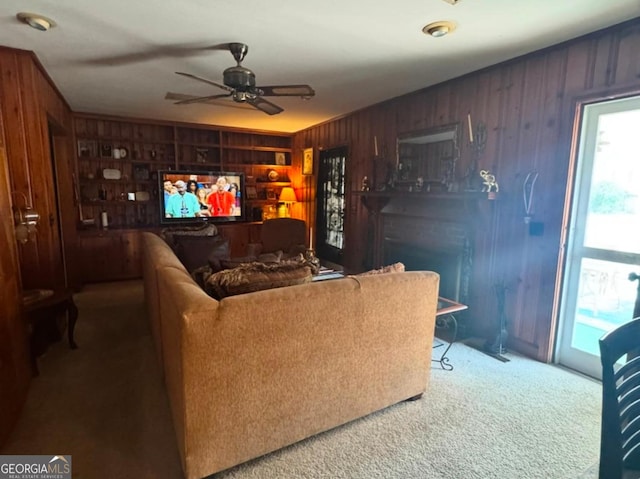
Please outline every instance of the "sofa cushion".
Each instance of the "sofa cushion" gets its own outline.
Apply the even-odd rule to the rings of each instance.
[[[173,236],[175,254],[190,273],[197,268],[210,264],[216,260],[220,260],[229,258],[230,254],[229,240],[220,236],[202,236],[180,235]]]
[[[393,264],[381,267],[381,268],[361,273],[357,276],[375,275],[376,274],[393,273],[404,272],[405,268],[404,263],[398,262]]]
[[[212,297],[219,299],[229,296],[268,289],[288,286],[310,282],[312,276],[310,268],[301,262],[293,261],[294,262],[264,263],[257,262],[245,264],[232,269],[223,270],[208,276],[204,275],[204,289]]]

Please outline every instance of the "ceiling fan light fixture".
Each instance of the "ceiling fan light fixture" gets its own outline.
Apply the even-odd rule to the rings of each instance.
[[[435,38],[443,37],[455,30],[456,26],[453,22],[447,21],[437,21],[439,22],[434,22],[427,25],[422,29],[422,32]]]
[[[19,20],[33,28],[40,31],[47,31],[51,28],[55,27],[57,23],[51,19],[35,13],[20,12],[16,16]]]

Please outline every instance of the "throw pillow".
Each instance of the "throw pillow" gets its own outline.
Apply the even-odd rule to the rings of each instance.
[[[365,272],[359,274],[358,276],[374,275],[376,274],[393,273],[404,272],[405,268],[404,263],[398,262],[393,264],[382,267],[378,269],[372,270]]]
[[[299,263],[274,263],[270,264],[255,262],[218,272],[210,275],[204,280],[206,292],[214,298],[219,299],[229,296],[268,289],[288,286],[310,282],[312,275],[309,267]]]
[[[220,236],[181,236],[174,236],[175,247],[174,252],[188,271],[191,272],[197,268],[210,264],[211,260],[229,258],[230,254],[229,240]]]

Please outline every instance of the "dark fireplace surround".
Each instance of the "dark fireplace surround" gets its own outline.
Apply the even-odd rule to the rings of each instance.
[[[473,250],[478,194],[448,193],[426,195],[414,194],[397,194],[376,192],[368,195],[363,194],[363,201],[374,218],[374,259],[383,264],[390,264],[398,261],[404,263],[407,270],[429,270],[440,274],[440,295],[467,304],[470,296],[469,286],[473,261]]]

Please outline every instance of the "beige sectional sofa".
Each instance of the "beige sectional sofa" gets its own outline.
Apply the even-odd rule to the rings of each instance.
[[[206,294],[190,276],[164,241],[153,233],[144,233],[143,259],[145,292],[152,330],[165,380],[184,473],[187,478],[200,478],[239,464],[423,393],[428,385],[439,277],[434,272],[411,272],[349,277],[236,295],[217,301]]]

